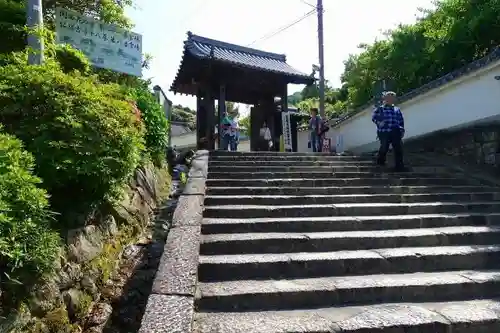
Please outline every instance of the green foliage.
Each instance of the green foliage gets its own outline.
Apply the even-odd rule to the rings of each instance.
[[[171,120],[173,122],[180,122],[187,123],[189,128],[192,130],[196,129],[196,111],[191,109],[187,107],[183,107],[182,105],[173,105],[172,109]]]
[[[387,39],[377,41],[370,45],[361,45],[362,51],[359,55],[353,55],[346,61],[342,80],[348,91],[348,105],[352,107],[358,107],[368,102],[377,92],[375,88],[377,82],[385,79],[391,90],[395,90],[399,94],[403,94],[419,87],[430,81],[446,74],[486,55],[500,44],[500,2],[496,0],[440,0],[435,3],[435,10],[421,10],[423,16],[414,25],[401,25],[386,34]]]
[[[50,59],[42,66],[30,66],[22,64],[12,64],[0,68],[0,103],[3,107],[0,111],[0,120],[5,126],[6,131],[19,137],[24,143],[27,149],[35,156],[37,173],[44,181],[44,187],[50,192],[52,208],[60,214],[61,228],[70,227],[81,224],[83,220],[77,220],[75,216],[86,216],[106,200],[118,198],[119,190],[139,163],[143,148],[143,127],[137,120],[118,85],[101,83],[93,76],[87,77],[77,72],[65,74],[56,63]]]
[[[250,135],[251,131],[250,126],[251,128],[250,119],[250,115],[239,120],[239,124],[242,129],[243,127],[242,132],[245,133],[246,135]]]
[[[21,141],[0,131],[0,267],[2,286],[2,290],[7,291],[8,295],[2,295],[8,302],[17,302],[12,293],[24,288],[42,275],[52,271],[59,249],[59,236],[49,229],[49,220],[51,216],[48,209],[48,199],[46,191],[40,188],[41,180],[33,174],[34,160],[33,156],[23,149]]]
[[[0,0],[0,54],[24,49],[26,36],[23,28],[25,23],[26,17],[25,13],[24,2],[19,2],[11,0]]]
[[[68,45],[57,45],[55,48],[55,55],[58,62],[61,68],[65,73],[69,73],[75,70],[79,71],[84,74],[87,74],[91,72],[91,65],[89,61],[83,52],[75,49]]]
[[[157,101],[153,94],[149,90],[146,85],[134,89],[134,95],[137,106],[141,112],[141,117],[146,129],[145,142],[146,147],[154,163],[158,165],[161,165],[165,159],[168,131],[168,124],[165,113],[161,105]]]
[[[301,91],[288,96],[288,100],[289,106],[293,106],[298,108],[303,112],[308,112],[313,108],[319,108],[319,87],[316,83],[312,85],[307,86]],[[337,118],[345,114],[345,104],[344,100],[347,95],[345,88],[335,89],[328,86],[328,82],[325,85],[325,114],[328,119]]]

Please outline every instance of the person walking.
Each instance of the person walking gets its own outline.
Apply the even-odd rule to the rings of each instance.
[[[394,105],[397,93],[390,91],[383,93],[383,104],[375,109],[372,116],[372,120],[377,126],[377,134],[380,141],[380,146],[377,158],[377,164],[384,167],[386,160],[386,156],[390,145],[392,145],[394,152],[394,171],[399,172],[407,171],[404,164],[402,140],[405,133],[404,122],[404,118],[400,108]]]
[[[238,122],[237,117],[233,117],[231,120],[230,133],[231,138],[230,143],[230,147],[231,151],[237,151],[237,147],[239,142],[239,126]]]
[[[259,146],[259,150],[264,151],[270,151],[273,146],[272,137],[271,132],[265,121],[264,121],[262,126],[259,132],[260,142]]]
[[[311,111],[311,117],[309,121],[310,139],[312,150],[313,152],[317,152],[321,151],[320,145],[321,141],[321,137],[320,133],[321,129],[322,121],[321,117],[318,114],[318,109],[316,108],[312,108]]]
[[[228,115],[227,113],[223,113],[223,118],[220,125],[219,135],[221,136],[221,150],[225,150],[227,151],[230,147],[232,139],[231,132],[231,126],[232,120]]]

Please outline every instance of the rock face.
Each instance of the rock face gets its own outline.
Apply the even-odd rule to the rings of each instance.
[[[500,228],[500,186],[484,183],[441,165],[414,165],[410,173],[392,174],[373,166],[371,158],[363,157],[268,153],[218,153],[211,154],[204,207],[196,292],[192,298],[179,297],[192,294],[190,286],[182,285],[176,298],[158,294],[149,303],[179,328],[174,332],[219,333],[344,332],[431,333],[500,332],[500,267]],[[159,322],[149,322],[150,332],[171,332]],[[191,268],[176,269],[178,276],[186,276]],[[186,318],[195,308],[193,327]],[[184,231],[185,240],[196,239]]]
[[[133,260],[141,256],[143,252],[133,251],[135,245],[129,246],[123,254],[116,239],[120,237],[120,226],[132,226],[139,232],[154,222],[152,218],[159,203],[160,196],[169,182],[165,177],[166,173],[151,166],[138,168],[125,191],[125,195],[121,202],[116,204],[105,212],[101,212],[88,226],[68,231],[66,239],[66,255],[62,255],[57,276],[35,287],[28,305],[29,311],[7,320],[0,319],[0,332],[46,332],[71,333],[80,331],[84,332],[101,333],[107,324],[113,310],[109,302],[113,298],[102,294],[113,274],[121,258]],[[149,269],[154,274],[156,266]],[[157,254],[157,263],[161,254]],[[140,244],[141,248],[147,244]],[[110,253],[106,253],[106,247]]]

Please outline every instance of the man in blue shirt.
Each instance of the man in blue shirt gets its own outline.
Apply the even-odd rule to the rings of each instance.
[[[402,141],[405,132],[403,115],[400,109],[394,105],[396,94],[391,91],[383,93],[383,104],[375,109],[373,113],[372,120],[377,126],[377,132],[380,142],[380,148],[378,153],[377,164],[382,166],[385,165],[387,153],[391,144],[393,148],[395,157],[395,164],[394,171],[406,171],[404,164]]]

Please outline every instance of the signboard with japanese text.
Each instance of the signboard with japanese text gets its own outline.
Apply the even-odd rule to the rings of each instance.
[[[343,136],[342,134],[338,134],[336,138],[336,152],[338,153],[342,153],[344,152],[343,147]]]
[[[331,152],[331,139],[329,138],[323,138],[322,151],[323,152],[327,153]]]
[[[290,114],[289,112],[281,112],[282,118],[283,139],[284,145],[284,151],[286,152],[290,152],[293,150],[292,143],[291,123]]]
[[[56,13],[56,40],[58,44],[68,44],[82,51],[89,59],[92,64],[96,67],[104,68],[136,76],[142,76],[142,36],[135,33],[110,24],[105,24],[94,19],[62,8],[57,8]]]

